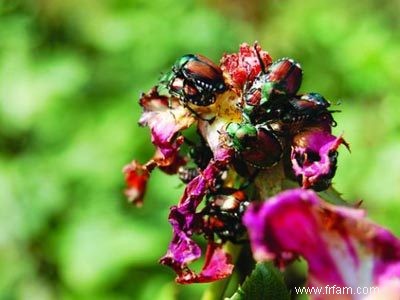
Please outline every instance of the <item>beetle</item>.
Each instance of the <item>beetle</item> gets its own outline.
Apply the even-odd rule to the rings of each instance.
[[[203,137],[199,137],[201,138],[197,144],[185,137],[185,142],[189,147],[188,155],[193,161],[196,165],[196,166],[202,170],[207,167],[208,163],[209,163],[213,156],[213,153],[206,141]]]
[[[187,156],[188,154],[188,159],[192,160],[194,164],[193,166],[180,166],[178,169],[178,176],[181,181],[186,184],[193,180],[197,176],[200,174],[200,171],[205,169],[213,156],[213,154],[210,148],[204,138],[200,137],[200,140],[197,144],[185,136],[184,141],[188,147]]]
[[[199,54],[188,54],[179,58],[172,67],[172,70],[165,75],[160,80],[160,84],[166,86],[171,95],[178,98],[184,104],[193,104],[197,106],[209,106],[215,102],[217,94],[224,92],[227,88],[225,84],[221,69],[209,59]]]
[[[268,100],[273,93],[282,94],[289,96],[289,97],[295,95],[299,89],[302,81],[302,70],[300,64],[292,59],[288,58],[282,58],[273,63],[268,70],[266,83],[263,87],[262,91],[265,98]]]
[[[324,98],[320,93],[308,93],[306,94],[298,95],[289,99],[287,104],[281,107],[277,116],[266,121],[266,125],[270,128],[277,134],[286,135],[291,134],[295,134],[305,126],[320,125],[326,125],[328,127],[337,125],[336,124],[331,114],[338,111],[329,110],[330,102]]]
[[[323,111],[326,111],[330,105],[330,102],[324,98],[321,94],[313,92],[311,93],[304,94],[294,97],[288,101],[290,102],[290,103],[296,111],[301,112],[301,113],[310,115],[313,114],[317,114]]]
[[[337,126],[332,116],[332,112],[338,112],[338,110],[329,110],[330,102],[324,98],[321,94],[313,92],[301,95],[293,98],[289,101],[294,110],[294,114],[302,116],[308,123],[319,123],[325,121],[330,125]]]
[[[199,169],[195,167],[191,167],[181,166],[178,169],[178,176],[181,181],[186,184],[193,180],[196,177],[200,174],[199,171]]]
[[[205,225],[204,227],[206,239],[214,239],[214,234],[216,234],[223,242],[228,241],[235,243],[239,243],[244,241],[243,237],[246,233],[246,229],[242,223],[242,217],[246,209],[250,202],[248,200],[243,190],[231,188],[220,189],[217,193],[211,195],[207,198],[206,205],[201,212],[204,218]]]
[[[243,95],[244,101],[244,106],[243,110],[248,120],[254,124],[260,123],[267,119],[275,118],[279,116],[283,106],[287,105],[287,101],[296,94],[300,87],[302,80],[302,70],[300,64],[289,58],[283,58],[276,61],[266,70],[258,52],[256,50],[261,68],[260,74],[254,80],[249,88],[246,87]]]
[[[234,148],[239,159],[243,160],[250,165],[258,169],[262,169],[273,166],[275,164],[280,160],[283,154],[283,147],[281,141],[270,128],[261,124],[259,125],[253,125],[249,123],[229,123],[226,129],[230,145]]]

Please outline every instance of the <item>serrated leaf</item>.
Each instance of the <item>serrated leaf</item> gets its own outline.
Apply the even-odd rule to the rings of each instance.
[[[239,287],[236,293],[229,299],[232,300],[270,300],[282,300],[291,299],[288,291],[283,280],[282,274],[270,263],[258,263],[253,271],[249,277],[248,276],[243,285],[244,286]]]
[[[331,186],[327,190],[320,192],[318,192],[318,195],[323,199],[332,204],[339,205],[347,206],[351,206],[353,205],[341,197],[343,196]]]
[[[319,196],[326,201],[332,204],[338,205],[349,206],[353,206],[353,204],[345,199],[343,199],[342,194],[336,190],[336,189],[331,186],[329,188],[323,191],[319,192],[318,193]],[[283,181],[282,186],[284,190],[288,189],[297,188],[299,187],[298,183],[287,178]]]

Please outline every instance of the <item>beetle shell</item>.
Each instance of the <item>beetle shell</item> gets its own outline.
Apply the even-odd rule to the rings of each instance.
[[[266,127],[262,126],[254,126],[248,123],[241,124],[231,123],[227,129],[228,136],[230,137],[232,146],[237,152],[239,157],[252,166],[258,168],[266,168],[271,166],[278,162],[281,159],[283,151],[281,143],[274,133]]]
[[[330,103],[321,95],[317,93],[310,93],[295,97],[289,100],[291,107],[287,110],[282,118],[283,122],[291,124],[294,126],[297,124],[300,126],[308,125],[309,126],[314,124],[317,125],[323,125],[330,126],[334,124],[334,120],[331,113],[328,109]]]
[[[240,152],[247,148],[247,141],[252,139],[256,139],[257,137],[257,131],[256,127],[248,123],[239,124],[237,123],[230,123],[227,127],[226,131],[230,139],[231,143],[233,147],[236,151]]]
[[[172,71],[161,79],[161,83],[166,82],[169,91],[171,95],[180,99],[184,103],[190,103],[199,106],[208,106],[212,104],[216,101],[216,95],[225,91],[226,87],[221,69],[210,60],[202,55],[198,55],[188,54],[178,59],[173,66]]]
[[[184,76],[192,81],[197,85],[203,89],[212,92],[223,92],[226,88],[222,74],[222,70],[209,59],[201,55],[190,55],[189,58],[185,64],[181,66],[181,70]]]
[[[231,188],[226,188],[218,191],[218,193],[210,196],[202,212],[205,217],[206,228],[207,228],[205,233],[208,238],[213,239],[214,233],[223,241],[239,242],[239,239],[245,235],[246,230],[242,222],[242,217],[249,203],[244,192],[243,191]]]
[[[213,156],[213,154],[211,150],[206,143],[206,141],[202,140],[199,144],[195,145],[191,145],[189,151],[189,155],[190,157],[197,166],[199,168],[202,170],[207,167],[207,166],[209,162]]]
[[[248,120],[253,124],[259,124],[272,119],[280,119],[282,111],[286,109],[285,107],[289,105],[288,100],[296,94],[302,82],[302,70],[299,64],[293,60],[288,58],[283,58],[273,63],[266,72],[262,72],[258,75],[249,88],[246,87],[243,95],[244,103],[243,111]]]
[[[252,137],[246,140],[246,150],[241,151],[241,155],[244,160],[251,165],[257,168],[266,168],[274,165],[281,159],[283,151],[282,146],[280,142],[273,132],[263,127],[257,127],[257,133],[256,138]]]
[[[295,134],[302,130],[306,126],[321,126],[325,128],[325,130],[329,131],[331,126],[334,126],[335,122],[332,115],[332,111],[328,110],[330,103],[321,94],[314,93],[305,94],[296,96],[289,99],[285,102],[281,100],[281,104],[277,103],[277,108],[271,109],[274,113],[267,114],[269,118],[263,122],[277,134],[285,136]]]
[[[330,106],[330,102],[325,99],[321,94],[315,93],[306,93],[308,94],[304,94],[299,97],[294,98],[290,100],[291,105],[298,111],[315,111],[324,110],[326,109]]]
[[[269,68],[267,77],[266,84],[263,89],[264,97],[269,98],[270,94],[274,92],[291,96],[295,95],[299,89],[302,81],[302,70],[300,64],[291,59],[287,58],[283,58],[273,63]]]

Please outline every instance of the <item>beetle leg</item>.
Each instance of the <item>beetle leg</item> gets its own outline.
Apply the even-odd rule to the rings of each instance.
[[[259,52],[257,49],[257,41],[254,45],[254,49],[257,55],[257,59],[258,58],[262,73],[262,74],[266,74],[266,68],[264,62],[263,62]]]
[[[175,121],[176,121],[176,117],[173,111],[170,110],[169,112],[172,116]]]
[[[195,111],[186,103],[184,103],[185,108],[186,108],[197,118],[204,121],[209,121],[207,120],[202,117]]]
[[[168,99],[168,108],[171,109],[172,109],[172,100],[170,96]]]

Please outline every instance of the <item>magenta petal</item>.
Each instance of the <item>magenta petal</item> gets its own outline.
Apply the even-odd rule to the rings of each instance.
[[[157,147],[154,156],[143,166],[139,164],[135,161],[124,168],[125,178],[128,187],[125,192],[128,200],[138,205],[142,205],[147,182],[151,171],[156,167],[160,167],[160,169],[166,173],[171,174],[177,173],[179,167],[186,164],[186,160],[179,155],[179,149],[184,140],[183,136],[180,135],[180,131],[189,127],[195,121],[190,113],[175,99],[170,99],[167,97],[159,95],[155,87],[146,94],[143,94],[140,100],[140,104],[144,110],[139,123],[143,126],[148,126],[151,131],[152,142]],[[168,104],[171,104],[171,109]]]
[[[143,108],[143,113],[140,119],[139,124],[143,126],[148,126],[151,131],[151,139],[156,148],[154,156],[145,165],[141,165],[135,161],[125,167],[123,171],[125,174],[125,179],[127,186],[125,193],[129,201],[138,205],[142,205],[148,179],[151,172],[156,166],[166,173],[171,174],[177,173],[179,167],[186,164],[186,160],[179,155],[179,149],[185,139],[180,135],[180,131],[189,127],[195,121],[189,112],[183,106],[179,104],[178,100],[159,95],[156,88],[152,88],[147,94],[143,94],[140,100],[140,104]]]
[[[314,188],[317,190],[322,190],[327,188],[336,171],[337,157],[337,150],[340,145],[343,144],[347,147],[349,146],[342,137],[334,137],[331,133],[320,128],[312,128],[299,133],[294,138],[291,154],[291,159],[293,170],[295,174],[304,188]]]
[[[194,241],[190,239],[190,235],[187,233],[188,229],[188,226],[194,227],[194,223],[195,215],[186,214],[181,212],[177,206],[172,206],[170,212],[169,220],[173,228],[173,238],[170,244],[167,252],[161,260],[160,258],[160,263],[172,267],[178,274],[182,272],[186,267],[188,263],[195,260],[199,258],[201,254],[201,249]]]
[[[175,155],[183,141],[179,136],[180,131],[189,127],[195,120],[190,112],[175,99],[159,95],[155,87],[146,94],[143,94],[140,100],[140,104],[144,110],[139,122],[140,125],[150,127],[152,142],[157,148],[162,158],[167,159]]]
[[[265,202],[251,204],[244,215],[244,224],[248,228],[253,254],[256,260],[273,260],[285,264],[297,256],[302,256],[309,264],[309,275],[308,282],[309,286],[323,287],[327,285],[348,286],[354,289],[358,287],[383,286],[389,284],[391,288],[400,288],[400,240],[387,230],[365,219],[363,210],[335,206],[327,203],[320,199],[315,192],[308,190],[296,189],[283,192]]]
[[[200,273],[196,274],[192,272],[189,272],[181,276],[176,279],[177,282],[182,284],[199,283],[203,283],[210,282],[222,279],[227,277],[231,275],[233,270],[234,266],[231,262],[231,257],[223,250],[221,245],[212,242],[207,245],[207,249],[205,257],[205,262],[203,267]]]
[[[201,217],[196,212],[197,207],[201,202],[206,192],[213,189],[217,177],[220,173],[229,163],[233,154],[231,150],[227,150],[221,149],[216,158],[211,160],[209,164],[200,175],[196,177],[187,185],[183,195],[178,205],[171,208],[169,220],[173,228],[173,238],[169,246],[167,253],[160,259],[160,263],[169,266],[174,269],[178,276],[177,279],[182,278],[188,278],[191,276],[195,276],[193,272],[188,269],[187,264],[199,258],[201,254],[200,247],[191,239],[192,233],[201,232],[203,224]]]

